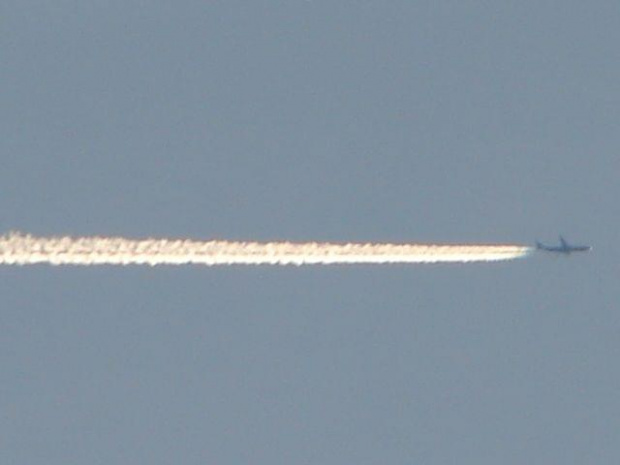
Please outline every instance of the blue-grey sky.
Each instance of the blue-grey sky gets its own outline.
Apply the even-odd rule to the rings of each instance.
[[[595,247],[590,255],[565,258],[536,255],[526,260],[490,265],[414,266],[98,268],[7,267],[0,270],[0,462],[9,464],[166,463],[474,464],[618,463],[620,456],[619,236],[620,4],[614,1],[277,1],[7,1],[2,7],[0,129],[0,226],[40,234],[100,234],[265,240],[512,242],[554,241],[558,233]]]

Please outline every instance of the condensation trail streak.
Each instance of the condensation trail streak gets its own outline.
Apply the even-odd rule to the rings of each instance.
[[[339,244],[333,243],[249,242],[180,240],[168,239],[149,239],[137,240],[118,237],[39,237],[13,232],[0,237],[0,264],[17,265],[44,263],[55,265],[174,265],[197,264],[212,266],[217,265],[299,265],[420,263],[460,262],[464,263],[509,260],[525,256],[531,251],[530,247],[515,245],[467,245],[360,243]]]

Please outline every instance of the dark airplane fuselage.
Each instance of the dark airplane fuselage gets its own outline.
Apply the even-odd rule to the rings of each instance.
[[[539,242],[536,243],[536,249],[549,252],[560,253],[568,255],[573,252],[584,252],[589,251],[593,248],[591,246],[581,245],[570,245],[565,241],[561,238],[561,246],[547,246]]]

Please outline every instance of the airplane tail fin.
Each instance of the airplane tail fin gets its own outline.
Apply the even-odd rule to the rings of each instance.
[[[543,246],[541,242],[537,241],[536,242],[536,248],[539,249],[543,249]]]

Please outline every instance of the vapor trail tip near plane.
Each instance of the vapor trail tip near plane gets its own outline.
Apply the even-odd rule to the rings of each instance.
[[[203,241],[187,239],[130,239],[119,237],[39,237],[13,232],[0,237],[0,264],[11,265],[21,265],[41,263],[56,265],[173,265],[196,264],[211,266],[220,265],[300,265],[430,263],[466,263],[511,260],[528,255],[533,249],[528,246],[509,244],[502,245],[446,244],[343,243],[331,243],[313,242],[303,243],[281,242],[246,242],[215,240]]]

